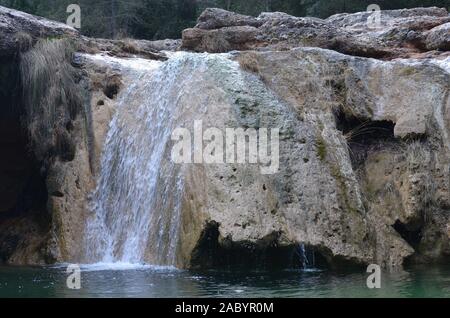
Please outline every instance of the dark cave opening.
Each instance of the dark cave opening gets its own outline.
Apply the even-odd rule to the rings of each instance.
[[[338,111],[335,115],[337,129],[341,131],[347,142],[352,163],[356,167],[362,164],[366,159],[369,151],[375,150],[379,150],[386,147],[398,144],[398,140],[394,134],[395,123],[390,121],[374,121],[360,118],[346,114],[342,111]]]
[[[238,270],[272,270],[295,269],[324,268],[329,268],[325,258],[318,250],[313,247],[299,244],[292,244],[286,245],[279,242],[281,233],[275,232],[256,242],[243,241],[235,242],[228,238],[220,239],[219,228],[220,224],[216,222],[208,222],[193,253],[190,266],[194,269],[215,269]]]
[[[29,138],[25,128],[21,123],[22,111],[20,96],[20,86],[17,73],[18,65],[12,61],[0,61],[0,99],[1,103],[0,112],[0,244],[0,262],[6,262],[20,244],[26,244],[32,235],[37,235],[48,231],[50,224],[50,217],[47,211],[47,190],[44,176],[41,172],[40,166],[29,146]]]
[[[397,220],[392,226],[401,237],[412,247],[416,250],[418,247],[421,241],[422,237],[422,227],[420,226],[414,226],[414,227],[406,225],[399,220]]]

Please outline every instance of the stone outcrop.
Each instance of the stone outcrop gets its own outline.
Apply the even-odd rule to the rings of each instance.
[[[215,8],[208,8],[199,16],[196,28],[200,29],[209,30],[217,29],[225,27],[238,26],[248,26],[259,27],[262,23],[257,19],[253,17],[238,14],[221,9]]]
[[[449,51],[450,49],[450,23],[445,23],[434,28],[429,31],[426,38],[426,45],[428,49],[433,50],[438,50]]]
[[[151,41],[121,40],[110,40],[98,39],[93,41],[88,38],[81,36],[77,30],[65,24],[52,21],[15,10],[0,6],[0,35],[2,39],[0,46],[0,58],[9,58],[21,52],[29,50],[40,39],[72,39],[80,44],[80,50],[92,52],[107,51],[114,55],[122,56],[141,55],[151,59],[164,59],[163,55],[159,55],[158,52],[164,50],[176,50],[180,44],[178,40]]]
[[[95,187],[101,169],[99,161],[108,129],[124,87],[132,84],[124,69],[103,61],[98,53],[129,63],[145,63],[149,58],[160,61],[162,69],[174,76],[164,89],[178,105],[172,116],[177,126],[191,127],[194,120],[202,119],[205,127],[280,128],[280,170],[272,175],[262,175],[257,165],[186,165],[181,173],[185,181],[176,264],[180,267],[219,267],[237,264],[289,266],[302,244],[328,266],[375,263],[388,267],[403,265],[405,261],[430,262],[450,256],[450,116],[449,15],[445,9],[422,8],[381,12],[381,28],[372,30],[367,23],[369,13],[341,14],[325,19],[293,17],[283,13],[264,13],[256,18],[210,8],[201,15],[195,28],[184,30],[182,41],[111,41],[85,38],[69,27],[0,7],[0,52],[2,77],[13,79],[0,88],[0,98],[22,110],[20,115],[1,108],[0,114],[7,116],[12,130],[20,130],[20,118],[28,119],[23,139],[1,134],[0,144],[17,164],[9,167],[3,160],[0,176],[9,189],[0,187],[0,261],[16,264],[34,264],[83,261],[81,244],[90,212],[90,195]],[[42,56],[42,48],[54,52],[68,39],[75,44],[66,57],[54,60],[62,71],[48,80],[26,82],[25,60]],[[47,121],[46,107],[28,114],[30,104],[10,92],[31,92],[36,82],[49,84],[40,101],[50,101],[58,116],[51,129],[39,131]],[[26,180],[34,180],[29,185],[46,193],[41,197],[28,200],[30,204],[22,206],[17,203],[32,192],[25,187]],[[53,80],[65,74],[63,99],[53,98],[60,87]],[[227,55],[165,52],[177,50],[181,49],[197,52],[231,52]],[[31,149],[33,165],[25,164],[27,144]],[[18,148],[8,146],[12,141],[19,144]],[[168,190],[160,188],[158,193],[162,196]],[[169,170],[163,165],[161,175]],[[13,171],[18,178],[10,179]]]
[[[74,29],[64,24],[51,21],[22,12],[6,8],[0,6],[0,36],[2,40],[0,43],[0,57],[10,56],[16,54],[22,50],[28,50],[38,38],[49,37],[53,38],[66,36],[68,37],[77,36],[78,32]]]
[[[248,17],[230,13],[220,9],[208,9],[200,17],[197,27],[183,31],[183,48],[199,52],[223,52],[235,50],[253,49],[262,50],[284,50],[297,47],[317,47],[335,50],[342,53],[351,55],[389,59],[397,57],[406,57],[436,49],[447,50],[448,36],[446,24],[450,21],[450,17],[445,9],[435,8],[419,8],[404,10],[381,11],[378,24],[371,23],[374,13],[368,12],[349,14],[340,14],[332,16],[325,20],[307,17],[301,18],[277,12],[273,13],[262,13],[258,18]]]
[[[181,45],[179,40],[152,41],[128,39],[122,40],[93,39],[82,37],[79,41],[80,44],[79,51],[92,54],[103,52],[107,52],[107,55],[126,58],[138,56],[141,57],[154,60],[166,60],[166,55],[160,51],[174,51]]]
[[[187,92],[190,111],[184,114],[181,126],[186,127],[194,118],[203,120],[205,127],[280,127],[280,171],[273,175],[262,176],[252,165],[219,165],[187,166],[187,180],[179,254],[181,266],[220,267],[234,263],[258,266],[258,262],[276,263],[270,254],[286,265],[299,243],[305,244],[330,265],[339,266],[348,262],[365,264],[373,262],[388,267],[401,266],[407,258],[427,262],[448,255],[450,242],[447,233],[449,198],[449,90],[449,72],[431,62],[416,62],[405,60],[389,62],[343,55],[332,51],[314,48],[298,48],[283,52],[258,52],[236,53],[236,57],[243,69],[252,71],[247,74],[238,72],[219,59],[209,63],[207,69],[200,67],[194,80],[196,85]],[[201,92],[208,92],[208,105],[201,104]],[[208,107],[208,112],[203,115],[191,106]],[[185,63],[189,74],[191,60],[187,57]],[[180,112],[189,106],[180,104]],[[406,90],[408,97],[401,95]]]
[[[322,153],[315,153],[321,157],[322,164],[320,169],[330,169],[330,177],[336,184],[323,184],[317,187],[324,190],[330,187],[336,191],[342,205],[338,209],[337,216],[358,210],[362,213],[361,228],[367,229],[366,248],[373,247],[370,257],[379,264],[390,266],[402,264],[406,257],[415,254],[416,259],[448,255],[449,242],[446,233],[449,203],[449,176],[448,172],[450,143],[448,136],[450,121],[449,77],[448,68],[436,66],[432,61],[399,60],[390,62],[346,56],[335,52],[319,49],[306,48],[280,52],[250,53],[258,74],[267,85],[298,111],[299,115],[319,131],[315,144],[322,144]],[[328,231],[331,226],[321,226],[310,234],[313,238],[310,243]],[[311,188],[305,176],[296,178],[302,189]],[[312,209],[313,219],[320,220],[323,209],[317,207]],[[363,260],[365,254],[354,250],[356,259]],[[248,60],[244,54],[239,58],[244,66]],[[341,229],[332,233],[342,235],[347,232]],[[341,237],[336,241],[349,242]],[[302,155],[309,159],[313,154]],[[332,246],[331,242],[319,245]],[[355,231],[350,222],[350,232]]]

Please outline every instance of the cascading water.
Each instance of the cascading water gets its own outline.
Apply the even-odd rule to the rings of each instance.
[[[252,91],[267,111],[257,115],[258,122],[272,117],[274,110],[282,107],[257,78],[243,73],[236,61],[232,61],[227,54],[205,54],[179,52],[170,54],[170,59],[164,63],[137,59],[119,59],[101,56],[88,57],[107,64],[114,69],[118,69],[122,75],[124,84],[117,98],[117,109],[109,128],[102,156],[100,173],[96,189],[92,198],[92,214],[87,223],[85,254],[87,263],[116,263],[120,265],[141,263],[175,266],[179,264],[177,258],[182,220],[181,212],[185,191],[185,178],[193,170],[182,170],[188,167],[173,163],[171,159],[172,133],[177,127],[190,127],[196,119],[204,120],[207,126],[209,118],[224,117],[218,122],[232,122],[243,117],[240,108],[227,110],[227,106],[248,97],[243,93],[250,82]],[[302,244],[296,248],[296,260],[304,270],[312,270],[315,266],[314,251]],[[250,125],[253,123],[244,121],[240,125]]]
[[[313,249],[308,250],[304,243],[300,243],[297,248],[298,250],[298,254],[302,269],[307,270],[315,268],[315,253]]]
[[[179,173],[180,168],[170,163],[170,155],[167,155],[167,148],[174,126],[173,113],[182,90],[178,85],[177,76],[183,67],[181,58],[164,63],[140,60],[121,60],[104,57],[108,64],[112,62],[124,72],[126,85],[118,97],[118,109],[110,125],[101,161],[101,172],[92,202],[93,217],[88,221],[87,230],[86,259],[90,262],[113,262],[136,263],[147,261],[160,265],[174,265],[175,261],[180,219],[180,201],[183,181]]]

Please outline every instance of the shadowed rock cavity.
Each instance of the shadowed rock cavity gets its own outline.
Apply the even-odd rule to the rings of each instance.
[[[400,220],[397,220],[393,226],[393,227],[409,245],[416,249],[419,245],[422,238],[422,228],[423,224],[419,224],[415,226],[407,225],[403,224]]]
[[[336,128],[342,132],[347,143],[349,152],[353,167],[356,168],[364,163],[370,151],[379,151],[399,144],[400,140],[394,136],[395,123],[387,120],[374,121],[372,120],[359,118],[354,116],[348,115],[341,111],[336,114]]]
[[[1,72],[0,83],[0,99],[2,103],[0,110],[0,237],[0,263],[7,262],[36,262],[36,259],[29,259],[46,252],[40,250],[45,242],[50,226],[51,218],[47,210],[47,190],[44,177],[41,172],[39,163],[30,150],[28,136],[20,121],[22,113],[17,95],[20,91],[17,73],[17,64],[13,59],[5,63],[0,63]],[[44,254],[42,258],[47,258]]]
[[[248,270],[294,269],[325,268],[329,267],[327,260],[317,248],[299,243],[291,243],[283,242],[282,232],[274,232],[255,242],[247,241],[234,241],[230,238],[222,238],[219,231],[220,224],[216,222],[207,222],[195,249],[192,254],[191,264],[191,268],[212,269],[235,269]]]

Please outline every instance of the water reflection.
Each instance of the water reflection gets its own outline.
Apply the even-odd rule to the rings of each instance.
[[[382,276],[382,288],[378,290],[369,290],[366,286],[367,273],[353,273],[339,274],[326,271],[302,271],[292,270],[273,273],[263,272],[210,271],[204,272],[194,272],[163,268],[144,267],[133,269],[115,269],[95,270],[84,268],[81,274],[82,290],[69,290],[66,286],[67,275],[64,267],[0,267],[0,297],[434,297],[450,297],[450,267],[437,267],[417,268],[393,272],[384,272]]]

